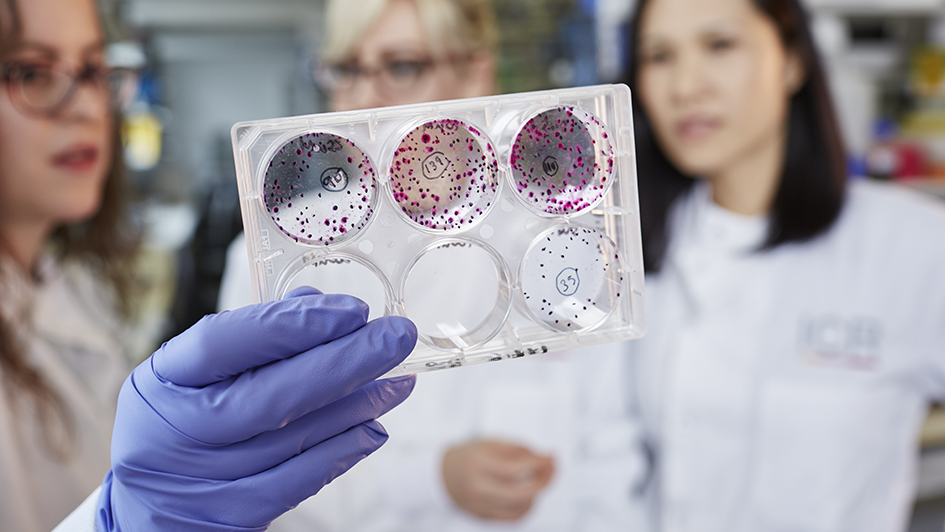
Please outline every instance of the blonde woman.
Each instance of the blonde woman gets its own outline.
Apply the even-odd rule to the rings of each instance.
[[[495,90],[495,55],[496,34],[492,10],[488,0],[357,0],[327,2],[326,35],[322,57],[314,73],[319,84],[328,94],[332,111],[339,111],[490,95]],[[240,234],[229,247],[218,303],[219,309],[234,309],[253,303],[245,237]]]
[[[492,11],[488,0],[364,0],[356,2],[328,2],[326,36],[318,79],[328,91],[333,109],[339,111],[490,95],[495,91],[495,56],[496,34]]]

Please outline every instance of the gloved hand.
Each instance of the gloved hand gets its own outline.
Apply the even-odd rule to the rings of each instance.
[[[416,329],[406,318],[386,317],[367,323],[368,307],[361,301],[345,295],[323,295],[312,289],[299,289],[283,300],[208,316],[166,344],[133,371],[121,389],[112,443],[112,470],[104,480],[96,517],[98,531],[264,531],[271,521],[310,496],[379,447],[388,437],[376,418],[406,399],[413,387],[415,376],[374,381],[409,355],[416,342]]]

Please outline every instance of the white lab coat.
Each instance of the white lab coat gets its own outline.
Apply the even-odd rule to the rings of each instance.
[[[782,246],[770,252],[753,253],[765,235],[765,220],[737,216],[711,204],[708,187],[701,185],[673,212],[673,243],[662,273],[647,278],[648,335],[622,347],[633,354],[628,386],[631,408],[640,419],[657,464],[648,493],[656,528],[667,531],[892,531],[905,529],[914,489],[918,430],[929,400],[945,398],[945,213],[938,203],[897,187],[858,181],[852,185],[841,217],[826,235],[809,242]],[[325,489],[294,514],[303,520],[359,514],[377,516],[377,530],[420,529],[421,522],[445,528],[449,505],[436,474],[435,453],[407,468],[409,475],[388,474],[390,481],[376,482],[383,451]],[[475,371],[505,373],[513,362],[422,376],[414,400],[432,405],[445,392],[425,391],[425,382],[443,376],[446,397]],[[452,436],[435,436],[416,428],[401,430],[395,421],[389,448],[418,429],[419,439],[437,439],[439,447],[461,439],[462,430],[449,427],[458,420],[475,427],[474,417],[453,413],[437,430]],[[492,392],[446,402],[442,412],[477,403]],[[373,507],[342,494],[362,489],[362,501],[388,500]],[[437,418],[412,415],[409,401],[398,411],[415,420]],[[453,509],[453,527],[472,526]],[[245,251],[235,246],[230,255],[244,261]],[[528,370],[512,378],[526,379],[541,372]],[[431,521],[423,521],[417,511],[425,507]],[[628,458],[633,477],[640,463]],[[501,382],[490,375],[479,382]]]
[[[217,307],[217,311],[232,310],[255,303],[252,288],[251,272],[247,248],[248,244],[244,233],[241,232],[230,244],[227,249],[225,266],[221,281]]]
[[[381,449],[272,525],[272,532],[331,531],[387,532],[402,531],[468,532],[488,530],[529,531],[588,531],[641,530],[644,516],[643,505],[631,495],[646,470],[638,444],[637,421],[626,411],[627,352],[619,343],[581,352],[545,354],[523,359],[421,374],[411,398],[380,420],[392,436]],[[475,439],[499,439],[516,442],[556,457],[556,474],[527,516],[515,524],[488,522],[474,517],[457,507],[451,500],[442,481],[441,464],[444,453],[451,446]],[[240,237],[231,245],[220,297],[221,311],[252,303],[244,237]]]
[[[807,243],[786,245],[769,252],[751,253],[765,235],[765,221],[733,214],[711,204],[708,187],[702,185],[673,213],[673,239],[663,271],[647,278],[648,335],[629,346],[634,355],[634,394],[657,464],[650,491],[659,531],[788,532],[888,532],[906,529],[914,490],[919,428],[929,401],[945,397],[945,208],[937,202],[897,187],[855,181],[840,219],[827,235]]]
[[[381,419],[391,436],[381,449],[274,524],[273,532],[310,530],[376,532],[410,531],[467,532],[490,530],[517,531],[590,531],[641,530],[644,508],[630,496],[644,473],[644,464],[633,446],[638,439],[635,421],[627,415],[623,399],[627,356],[617,343],[610,348],[583,353],[551,353],[524,359],[487,364],[418,375],[417,388],[407,401]],[[450,499],[442,482],[441,461],[448,446],[485,438],[516,442],[556,457],[556,473],[550,485],[540,494],[530,513],[518,523],[485,522],[459,509]]]
[[[0,381],[0,461],[0,529],[22,532],[48,532],[99,486],[109,466],[110,439],[118,391],[128,371],[124,347],[120,342],[122,328],[103,296],[102,286],[86,271],[76,267],[62,268],[52,260],[43,259],[40,269],[42,281],[35,284],[26,279],[10,263],[0,260],[0,310],[14,325],[30,361],[61,395],[71,414],[77,432],[73,458],[64,463],[53,460],[44,450],[39,435],[39,425],[27,402],[20,401],[16,408],[10,399],[6,381]]]

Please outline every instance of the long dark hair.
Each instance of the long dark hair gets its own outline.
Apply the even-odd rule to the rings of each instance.
[[[118,116],[114,117],[112,158],[98,210],[89,220],[56,228],[49,241],[60,262],[80,262],[88,266],[89,270],[98,274],[105,285],[114,291],[116,311],[125,318],[132,312],[132,261],[137,251],[138,236],[128,231],[125,203],[126,194],[120,138],[118,134]],[[42,373],[28,362],[21,337],[6,317],[0,314],[0,370],[5,390],[12,404],[17,404],[25,398],[32,402],[32,408],[23,411],[33,411],[38,419],[45,447],[53,458],[64,461],[70,458],[75,434],[74,422],[67,404]],[[0,61],[4,60],[21,39],[21,27],[16,0],[0,0]],[[0,298],[3,290],[4,280],[0,278]],[[0,241],[0,255],[7,253]]]
[[[809,240],[827,231],[838,217],[844,203],[846,176],[845,152],[824,73],[809,30],[806,14],[796,0],[752,0],[753,4],[775,23],[785,48],[797,54],[803,63],[805,81],[790,99],[786,155],[778,186],[770,211],[770,222],[767,237],[761,249],[767,250],[789,243]],[[692,188],[696,179],[684,174],[671,163],[657,142],[640,101],[634,95],[633,108],[641,208],[641,219],[645,269],[649,272],[660,271],[669,243],[668,216],[672,205]],[[628,53],[628,67],[624,81],[633,89],[637,87],[641,17],[650,0],[639,0],[631,23]]]

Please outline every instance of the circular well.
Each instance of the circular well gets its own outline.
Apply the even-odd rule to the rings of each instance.
[[[494,149],[485,136],[477,128],[456,119],[438,119],[426,122],[410,130],[396,148],[390,167],[390,183],[393,199],[407,219],[425,229],[437,231],[452,231],[466,228],[481,219],[495,201],[498,190],[498,164]]]
[[[556,332],[586,331],[604,322],[618,304],[624,287],[622,269],[617,247],[607,236],[593,229],[575,226],[559,226],[545,232],[535,239],[523,257],[520,270],[521,289],[526,309],[536,321]]]
[[[540,112],[528,120],[519,131],[510,151],[509,160],[515,193],[532,209],[546,215],[571,215],[589,209],[603,197],[610,185],[615,163],[614,150],[609,137],[602,124],[593,116],[577,108],[562,106]]]
[[[329,246],[351,240],[367,225],[376,207],[378,198],[374,167],[367,155],[350,140],[332,133],[317,132],[303,134],[290,140],[277,151],[271,160],[265,174],[263,186],[263,200],[268,214],[282,232],[299,243],[314,246]]]
[[[392,290],[384,275],[368,262],[358,257],[341,253],[333,253],[324,257],[314,258],[305,258],[289,269],[286,280],[278,294],[280,298],[293,289],[303,286],[311,286],[327,294],[346,294],[359,298],[369,306],[369,320],[392,314]]]
[[[482,243],[457,238],[439,241],[422,251],[409,265],[401,287],[401,293],[405,314],[417,325],[421,341],[433,347],[449,350],[473,348],[488,341],[502,328],[511,309],[510,275],[504,262],[495,250]]]

